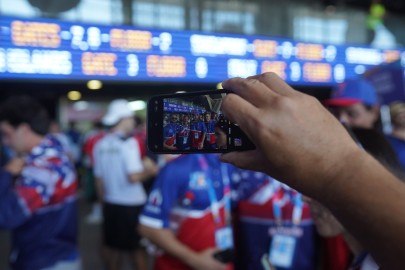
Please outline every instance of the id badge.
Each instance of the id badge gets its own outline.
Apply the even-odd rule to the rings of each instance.
[[[189,138],[185,137],[183,139],[183,144],[187,144],[187,139]]]
[[[194,138],[197,139],[199,139],[199,133],[197,132],[194,133]]]
[[[222,227],[224,228],[217,229],[215,233],[215,237],[216,243],[217,248],[224,250],[225,249],[233,248],[233,237],[232,228],[230,227]]]
[[[296,240],[294,237],[283,235],[275,235],[272,240],[270,247],[269,254],[269,260],[275,267],[291,268],[293,260],[294,252],[295,252]]]
[[[207,139],[208,142],[210,142],[211,138],[209,134],[206,135],[208,135],[206,139]]]

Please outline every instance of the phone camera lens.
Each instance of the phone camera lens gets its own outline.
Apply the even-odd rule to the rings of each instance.
[[[155,106],[155,110],[157,113],[158,109],[158,106]]]

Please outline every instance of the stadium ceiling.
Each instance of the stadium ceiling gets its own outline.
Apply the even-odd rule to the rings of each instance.
[[[368,10],[372,2],[375,2],[372,0],[322,0],[325,5],[340,5],[342,4],[359,8]],[[380,1],[386,8],[389,12],[396,13],[405,13],[405,1],[403,0],[380,0]]]

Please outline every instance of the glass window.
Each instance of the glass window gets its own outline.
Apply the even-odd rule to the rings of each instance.
[[[67,12],[61,13],[60,18],[64,20],[78,21],[85,22],[93,23],[110,24],[120,24],[123,22],[122,5],[121,1],[105,0],[81,0],[77,7]]]
[[[172,28],[170,29],[185,29],[185,11],[183,6],[178,4],[174,4],[158,3],[135,2],[133,5],[133,21],[135,25],[147,27]]]
[[[217,31],[239,33],[250,34],[254,34],[256,30],[255,23],[255,14],[251,11],[245,10],[243,5],[231,6],[229,11],[224,8],[226,7],[217,8],[206,8],[203,12],[203,20],[202,31]]]
[[[34,17],[38,16],[36,9],[29,4],[27,0],[19,0],[7,1],[4,0],[0,1],[0,10],[2,14],[7,15],[17,16],[28,17]]]
[[[294,18],[294,39],[303,41],[324,43],[339,44],[344,44],[346,40],[346,35],[348,24],[346,20],[342,19],[336,19],[309,17],[298,17]]]

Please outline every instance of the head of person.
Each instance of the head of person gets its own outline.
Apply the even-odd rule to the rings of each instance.
[[[332,91],[331,98],[325,101],[324,103],[329,109],[338,119],[339,121],[348,126],[352,127],[369,128],[373,128],[379,117],[379,107],[377,95],[375,89],[370,82],[363,79],[354,79],[352,80],[348,80],[336,86]]]
[[[121,132],[125,135],[130,135],[134,131],[135,127],[134,113],[129,107],[128,101],[124,99],[117,99],[112,101],[109,105],[106,113],[102,119],[102,124],[113,130]]]
[[[218,149],[226,149],[227,147],[227,136],[225,132],[225,127],[224,122],[218,121],[220,122],[217,122],[214,128],[214,132],[216,137],[216,142]]]
[[[185,125],[189,125],[190,124],[190,120],[189,115],[185,114],[182,116],[182,124]]]
[[[205,122],[209,122],[211,119],[211,113],[209,112],[205,112],[204,114],[204,118]]]
[[[174,112],[170,117],[170,122],[173,123],[177,123],[178,121],[178,114],[174,114]]]
[[[386,139],[379,131],[372,129],[352,128],[351,131],[354,138],[360,146],[400,179],[405,180],[405,174],[401,165],[393,149],[390,144]],[[307,197],[303,198],[310,206],[311,210],[311,214],[319,234],[325,237],[331,237],[336,236],[345,232],[345,230],[341,224],[333,215],[330,211],[318,202]]]
[[[390,104],[390,113],[392,125],[396,128],[405,128],[405,103],[399,102],[394,102]]]
[[[192,119],[195,123],[196,122],[199,120],[199,114],[195,112],[195,113],[192,114]]]
[[[46,134],[49,133],[50,119],[46,110],[38,101],[29,96],[14,96],[4,101],[0,106],[0,128],[3,139],[3,143],[11,148],[18,153],[26,153],[39,143]]]

